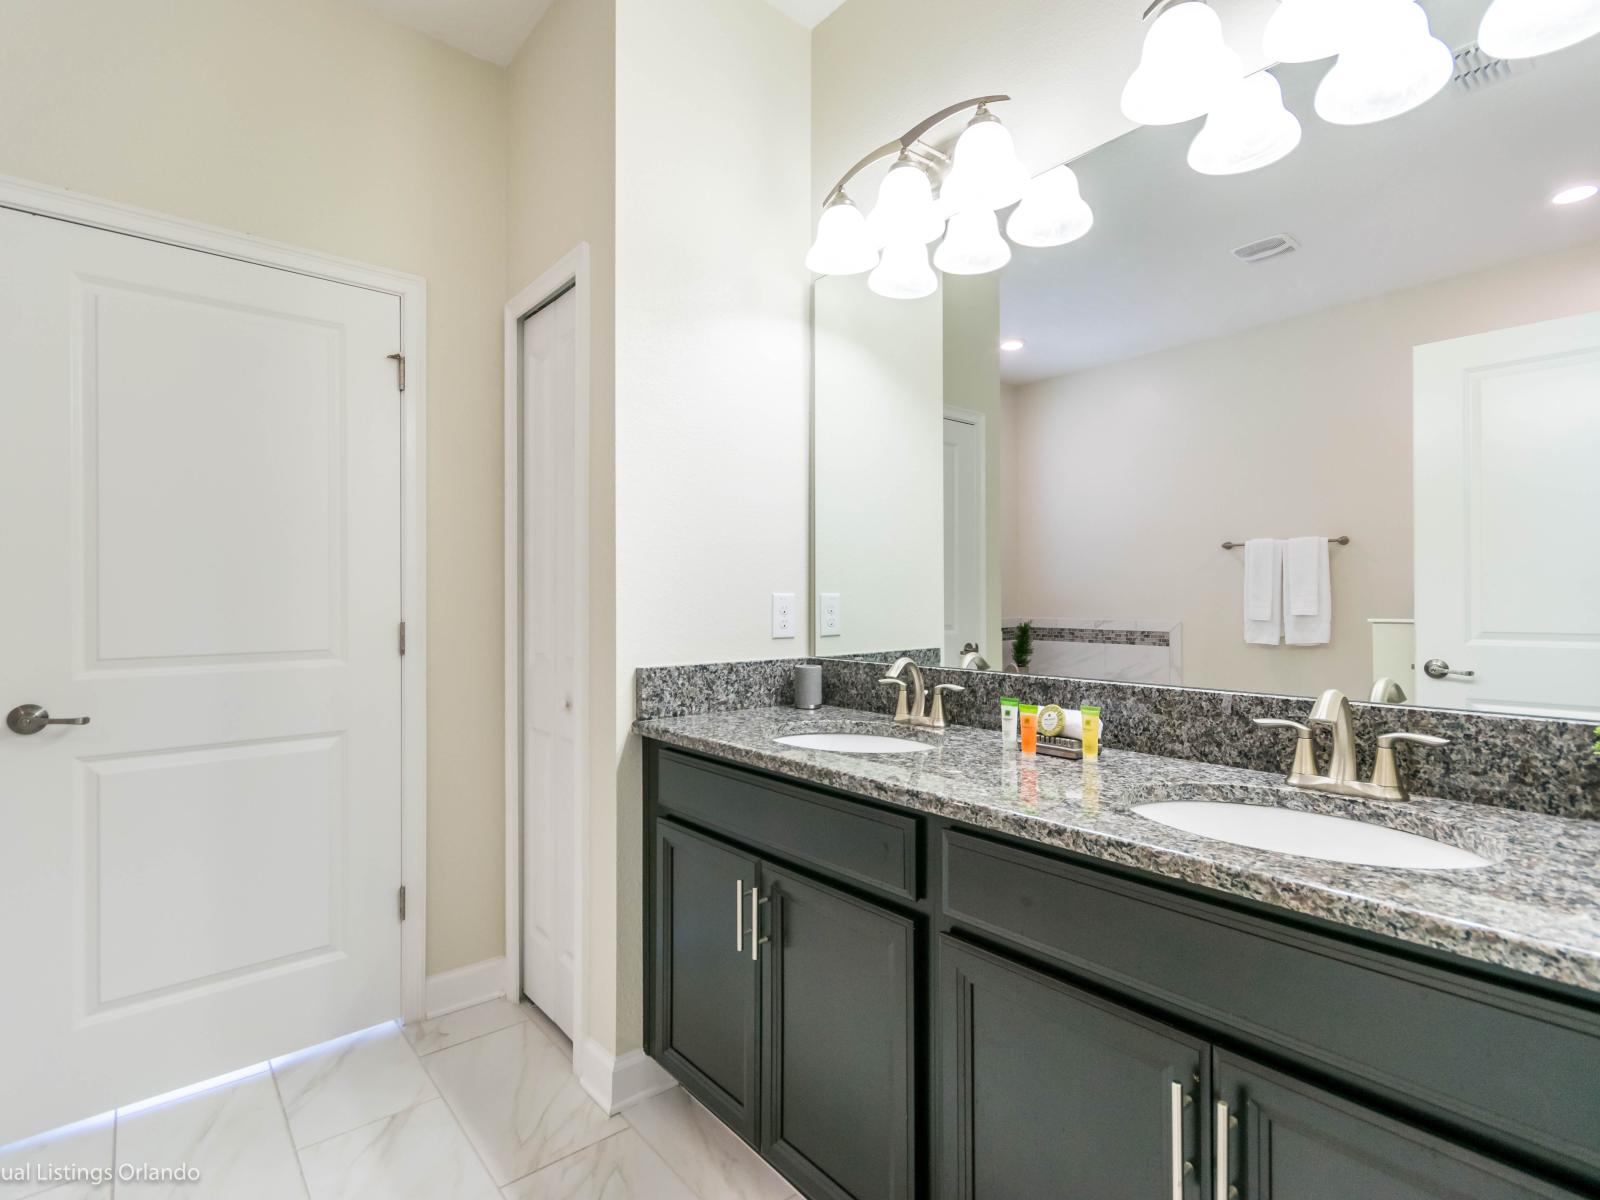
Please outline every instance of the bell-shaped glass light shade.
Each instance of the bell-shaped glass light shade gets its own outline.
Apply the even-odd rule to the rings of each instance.
[[[1126,83],[1121,98],[1122,113],[1131,120],[1146,125],[1176,124],[1204,115],[1243,73],[1242,60],[1223,40],[1221,22],[1215,11],[1205,3],[1185,2],[1164,11],[1146,34],[1140,64]]]
[[[1263,32],[1263,50],[1268,59],[1279,62],[1311,62],[1337,55],[1344,47],[1351,28],[1351,14],[1358,0],[1282,0],[1268,21]]]
[[[1566,48],[1600,32],[1600,0],[1494,0],[1484,17],[1479,31],[1479,47],[1486,54],[1503,59],[1533,57]]]
[[[943,232],[944,222],[934,201],[931,182],[925,170],[911,162],[900,161],[886,174],[879,189],[877,202],[867,219],[868,230],[877,246],[886,246],[892,242],[914,239],[925,245],[938,239]]]
[[[995,210],[1017,203],[1030,176],[1017,157],[1011,135],[1000,122],[985,110],[980,110],[958,139],[953,152],[953,165],[942,192],[947,211]]]
[[[946,235],[934,255],[934,265],[947,274],[968,275],[983,274],[1000,268],[1010,261],[1012,249],[1000,233],[996,214],[986,207],[956,213],[950,220]]]
[[[1443,88],[1454,75],[1454,55],[1448,46],[1431,34],[1426,13],[1414,0],[1364,0],[1348,43],[1317,89],[1314,108],[1319,116],[1332,124],[1359,125],[1391,118],[1419,106]]]
[[[892,299],[918,299],[930,295],[938,289],[938,279],[929,264],[927,245],[914,237],[891,241],[884,249],[881,262],[868,277],[868,286],[875,294]]]
[[[1280,84],[1270,72],[1262,71],[1241,80],[1212,111],[1191,145],[1186,159],[1193,169],[1205,175],[1232,175],[1259,169],[1286,157],[1299,143],[1303,134],[1299,121],[1285,107]]]
[[[851,275],[870,270],[878,264],[878,253],[867,228],[867,222],[853,202],[841,194],[825,208],[819,219],[816,239],[806,255],[805,264],[812,272],[821,275]]]
[[[1064,245],[1082,237],[1093,225],[1093,212],[1081,196],[1077,177],[1070,167],[1062,164],[1030,180],[1023,194],[1022,201],[1011,214],[1006,227],[1007,236],[1018,245],[1043,248]]]

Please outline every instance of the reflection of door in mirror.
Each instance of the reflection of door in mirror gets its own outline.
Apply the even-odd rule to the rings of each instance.
[[[960,666],[963,647],[968,644],[981,646],[984,639],[985,525],[983,473],[985,430],[981,414],[946,407],[943,424],[944,534],[944,628],[943,663],[947,666]]]
[[[1595,532],[1600,493],[1600,320],[1599,312],[1423,345],[1415,351],[1415,542],[1417,697],[1422,704],[1600,720],[1600,536]]]

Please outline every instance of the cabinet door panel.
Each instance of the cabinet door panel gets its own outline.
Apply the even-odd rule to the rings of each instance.
[[[944,936],[940,941],[940,1196],[947,1200],[1014,1200],[1021,1197],[1083,1197],[1098,1200],[1198,1200],[1201,1194],[1197,1152],[1202,1142],[1196,1098],[1205,1095],[1206,1044],[990,953]]]
[[[749,899],[735,900],[758,884],[757,861],[720,843],[662,820],[657,823],[655,921],[655,1031],[653,1043],[658,1060],[714,1113],[748,1140],[755,1141],[758,1107],[757,1013],[760,971],[749,950]],[[735,945],[742,924],[744,939]]]
[[[1216,1092],[1237,1124],[1228,1134],[1227,1179],[1219,1181],[1219,1194],[1232,1184],[1241,1200],[1469,1200],[1578,1200],[1577,1194],[1559,1189],[1415,1128],[1289,1077],[1219,1051],[1216,1055]]]
[[[914,1037],[916,927],[911,920],[764,864],[764,886],[767,890],[764,997],[765,1103],[762,1152],[814,1200],[899,1200],[915,1195]]]

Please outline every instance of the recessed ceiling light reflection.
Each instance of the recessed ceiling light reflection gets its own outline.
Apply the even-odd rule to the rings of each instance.
[[[1024,348],[1025,343],[1022,339],[1014,338],[1001,340],[999,347],[1001,351],[1009,353],[1018,352]]]
[[[1556,193],[1552,198],[1552,203],[1559,205],[1567,205],[1579,203],[1592,198],[1600,193],[1600,186],[1592,183],[1585,183],[1566,188]]]

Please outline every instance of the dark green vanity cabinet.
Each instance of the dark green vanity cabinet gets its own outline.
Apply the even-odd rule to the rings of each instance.
[[[1600,1001],[1582,993],[996,834],[646,742],[646,1049],[811,1200],[1565,1200],[1600,1195]]]

